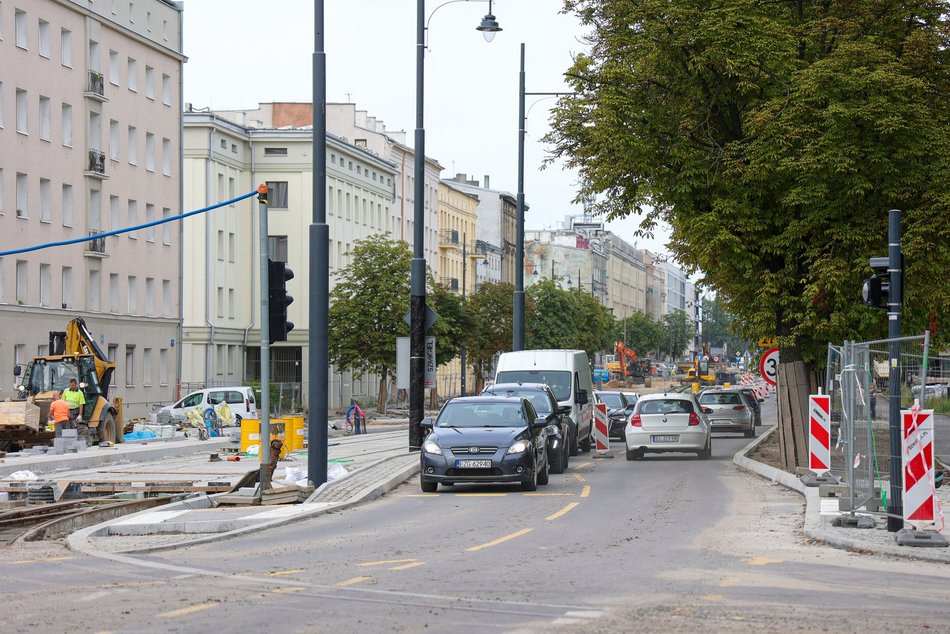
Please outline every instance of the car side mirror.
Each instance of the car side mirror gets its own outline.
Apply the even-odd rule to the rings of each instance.
[[[420,423],[421,427],[432,428],[434,424],[434,419],[431,417],[425,417]]]
[[[535,420],[531,426],[532,429],[541,429],[547,427],[548,423],[548,419],[539,417],[535,419]]]
[[[557,413],[564,415],[569,415],[572,411],[572,406],[568,405],[564,405],[562,406],[558,406],[557,411]]]
[[[578,389],[576,396],[576,402],[581,405],[587,404],[589,401],[589,399],[587,391],[582,389]]]
[[[14,370],[13,372],[14,376],[20,376],[22,371],[21,367],[19,365],[15,365]]]

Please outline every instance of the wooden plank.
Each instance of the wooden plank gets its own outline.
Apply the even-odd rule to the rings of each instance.
[[[783,468],[789,470],[795,468],[795,461],[794,438],[792,430],[792,416],[788,397],[791,388],[788,373],[788,364],[779,364],[779,372],[778,389],[776,399],[776,403],[779,422],[778,426],[780,446]]]
[[[231,486],[185,486],[181,487],[171,486],[135,486],[113,485],[90,485],[81,487],[82,493],[110,493],[133,492],[160,493],[199,492],[228,492]]]

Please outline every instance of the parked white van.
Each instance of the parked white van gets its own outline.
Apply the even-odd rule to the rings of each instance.
[[[202,389],[189,394],[173,405],[166,406],[159,409],[159,413],[166,412],[173,417],[184,417],[188,411],[198,407],[203,412],[209,407],[213,407],[226,402],[236,417],[235,424],[239,426],[242,419],[257,419],[257,405],[253,388],[244,386],[236,386],[234,387],[221,387]]]
[[[570,455],[575,456],[581,451],[589,452],[592,444],[593,396],[592,375],[589,359],[585,351],[579,350],[527,350],[504,353],[499,356],[494,383],[544,383],[551,388],[560,406],[571,406],[570,421],[572,434],[569,443]]]

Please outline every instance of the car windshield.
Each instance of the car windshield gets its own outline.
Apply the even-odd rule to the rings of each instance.
[[[571,397],[572,376],[570,371],[542,370],[520,370],[518,371],[499,371],[495,383],[539,383],[548,385],[558,400],[563,402]]]
[[[629,405],[635,405],[638,400],[639,400],[639,396],[637,394],[629,393],[631,394],[625,393],[624,394],[625,398],[626,398]]]
[[[513,389],[497,390],[489,388],[492,394],[499,396],[522,397],[528,400],[533,406],[537,414],[545,416],[552,413],[552,405],[547,393],[533,389],[517,390]]]
[[[597,394],[601,402],[605,404],[612,409],[622,409],[626,407],[624,399],[620,393],[609,393],[601,392]]]
[[[700,396],[700,403],[706,405],[737,405],[742,404],[741,398],[738,393],[705,393]]]
[[[643,414],[686,414],[693,413],[694,410],[691,402],[683,399],[654,399],[652,400],[643,400],[638,403],[639,408],[638,413]]]
[[[445,428],[449,427],[462,428],[487,427],[522,427],[526,424],[523,418],[522,409],[516,402],[451,402],[446,404],[440,413],[436,422],[436,427]]]

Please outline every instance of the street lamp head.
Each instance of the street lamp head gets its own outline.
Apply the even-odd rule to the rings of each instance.
[[[486,42],[492,42],[496,33],[503,30],[499,25],[494,15],[490,12],[486,14],[478,27],[476,27],[476,30],[481,31]]]

